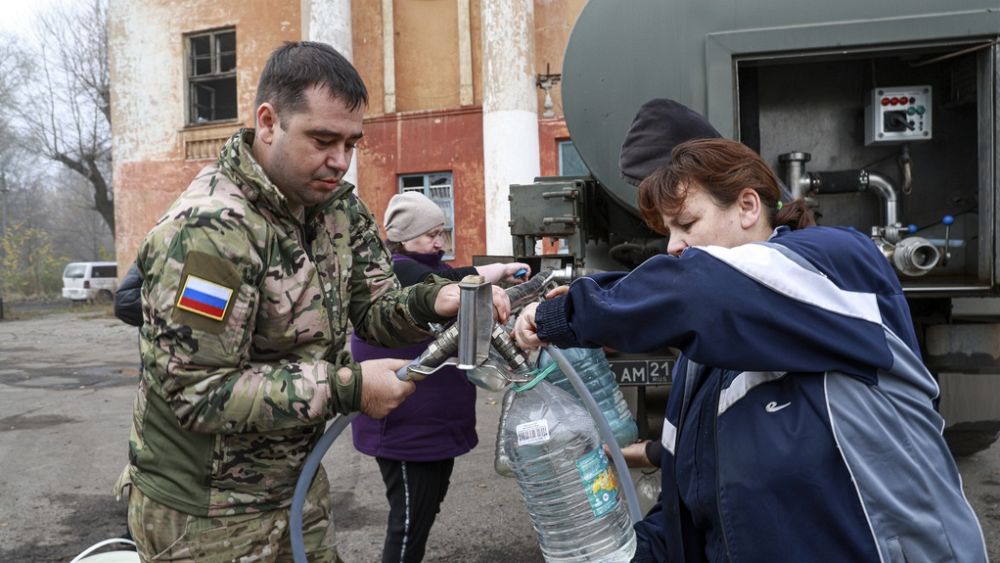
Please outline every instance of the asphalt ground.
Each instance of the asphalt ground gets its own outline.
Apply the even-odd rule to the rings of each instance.
[[[95,308],[0,322],[0,562],[66,562],[96,542],[125,533],[125,502],[116,502],[110,489],[125,463],[131,407],[138,375],[137,339],[136,330],[115,320],[107,309]],[[457,460],[451,486],[427,545],[426,562],[532,563],[543,561],[514,480],[498,477],[493,470],[493,451],[501,395],[480,391],[477,400],[480,446]],[[388,506],[377,466],[373,459],[355,452],[345,436],[329,450],[324,462],[330,477],[337,543],[346,562],[379,562]],[[1000,560],[1000,443],[958,461],[967,495],[980,518],[992,558]]]

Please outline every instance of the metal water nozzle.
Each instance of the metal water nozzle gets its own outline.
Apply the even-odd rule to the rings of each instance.
[[[941,254],[938,248],[922,237],[907,237],[895,245],[891,260],[898,270],[905,275],[913,277],[925,275],[936,266],[941,258]]]
[[[446,365],[455,365],[461,369],[467,370],[486,365],[491,345],[509,365],[509,373],[498,370],[507,381],[522,381],[517,372],[523,372],[527,360],[510,338],[505,329],[494,318],[491,284],[479,276],[467,276],[460,284],[460,304],[457,322],[439,334],[421,355],[396,373],[400,380],[421,380]],[[550,282],[566,272],[559,270],[545,270],[535,275],[527,282],[506,289],[513,311],[540,297]]]
[[[465,370],[471,369],[481,364],[487,359],[491,342],[491,333],[495,320],[492,299],[492,284],[480,275],[467,276],[459,283],[460,295],[460,303],[457,324],[459,328],[457,368]]]

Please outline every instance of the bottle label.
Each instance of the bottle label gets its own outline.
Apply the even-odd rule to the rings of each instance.
[[[600,517],[614,509],[619,503],[619,489],[615,475],[602,448],[597,448],[579,458],[576,463],[586,494],[595,517]]]
[[[545,419],[533,421],[517,425],[515,429],[517,437],[517,445],[520,446],[544,443],[549,441],[550,438],[548,425]]]

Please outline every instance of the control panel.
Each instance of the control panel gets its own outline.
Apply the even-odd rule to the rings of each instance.
[[[927,140],[932,139],[932,86],[902,86],[878,88],[873,89],[869,96],[865,111],[865,145],[900,143]]]

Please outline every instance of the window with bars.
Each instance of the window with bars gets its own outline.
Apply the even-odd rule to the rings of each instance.
[[[188,108],[188,123],[194,125],[236,119],[237,115],[236,61],[236,34],[234,29],[230,28],[188,35],[186,39],[187,52]]]
[[[573,142],[568,140],[558,141],[559,161],[559,176],[585,176],[591,174],[583,162]]]
[[[444,245],[445,259],[453,259],[455,255],[455,243],[453,234],[454,228],[454,195],[452,173],[446,172],[425,174],[403,175],[399,176],[399,193],[414,191],[422,193],[436,203],[443,211],[446,219],[444,228],[445,238]]]

